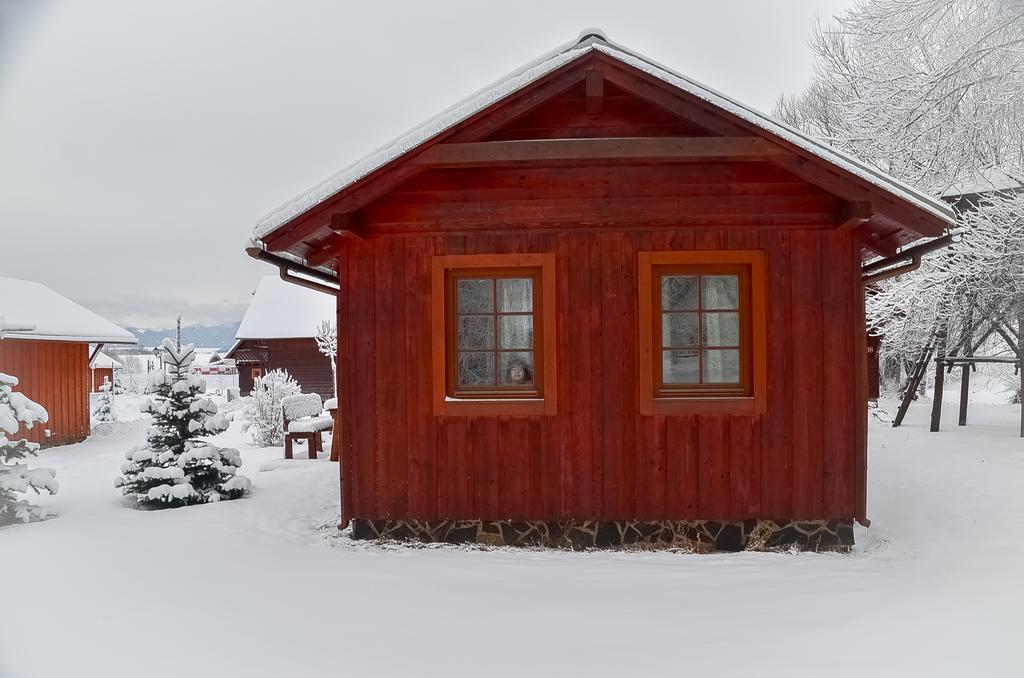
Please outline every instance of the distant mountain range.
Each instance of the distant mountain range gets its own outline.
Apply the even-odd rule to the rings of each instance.
[[[198,347],[215,348],[225,350],[233,345],[240,321],[212,326],[194,325],[182,327],[182,343],[191,343]],[[140,347],[152,347],[159,346],[165,337],[174,337],[176,332],[175,328],[156,330],[128,327],[127,329],[136,336]]]

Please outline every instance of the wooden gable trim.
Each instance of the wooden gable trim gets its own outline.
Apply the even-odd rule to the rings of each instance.
[[[284,250],[302,241],[324,226],[334,213],[352,212],[382,196],[425,168],[408,162],[437,143],[447,140],[458,142],[479,140],[539,106],[567,91],[585,79],[586,67],[593,59],[584,57],[570,62],[534,82],[530,86],[494,103],[454,128],[445,131],[356,182],[335,195],[279,227],[263,239],[265,247],[272,251]]]
[[[741,137],[644,137],[555,139],[436,144],[408,162],[426,169],[476,167],[514,163],[531,163],[606,161],[656,161],[679,162],[734,161],[761,161],[790,153],[767,140],[757,137],[745,136]]]
[[[430,158],[464,151],[457,150],[431,151],[446,141],[451,145],[476,142],[576,85],[591,78],[588,93],[595,96],[597,77],[586,73],[600,72],[602,79],[649,103],[659,106],[714,134],[727,137],[752,136],[789,153],[773,153],[765,159],[805,181],[850,202],[869,202],[876,213],[896,222],[914,238],[941,235],[947,226],[942,219],[869,184],[856,176],[729,112],[674,88],[660,79],[599,52],[589,52],[564,65],[509,96],[494,103],[455,127],[443,132],[344,189],[336,195],[287,222],[262,239],[269,251],[280,251],[295,247],[328,226],[333,215],[351,213],[393,190],[406,180],[432,166]]]
[[[875,187],[825,160],[809,154],[794,144],[709,103],[700,100],[682,91],[673,89],[667,83],[605,55],[597,55],[600,65],[608,81],[639,98],[689,120],[713,133],[724,136],[755,135],[772,141],[791,152],[771,158],[770,162],[806,181],[851,202],[870,202],[876,211],[884,213],[918,236],[935,237],[944,233],[945,224],[941,219],[909,203],[899,200],[884,190]]]

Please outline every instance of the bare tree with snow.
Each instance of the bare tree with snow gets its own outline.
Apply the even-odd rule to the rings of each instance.
[[[1024,177],[1024,4],[1018,0],[863,0],[833,23],[817,25],[810,42],[816,57],[814,82],[802,93],[779,99],[774,113],[782,119],[937,197],[989,175],[994,167],[1011,176]],[[960,243],[926,259],[918,271],[878,284],[867,300],[872,325],[884,334],[886,350],[904,360],[918,360],[924,345],[941,326],[949,331],[951,344],[963,339],[954,335],[971,331],[980,315],[1017,309],[1007,279],[1015,278],[1013,257],[993,255],[999,242],[1018,244],[1020,225],[1008,215],[1020,205],[998,199],[961,214]]]
[[[320,353],[329,358],[331,364],[332,374],[332,383],[334,398],[337,399],[337,369],[336,365],[337,351],[337,331],[336,322],[329,320],[324,320],[316,327],[315,338]]]

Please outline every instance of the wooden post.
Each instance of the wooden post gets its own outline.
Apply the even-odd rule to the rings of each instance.
[[[931,433],[939,431],[940,426],[945,366],[947,332],[947,328],[944,323],[940,328],[937,335],[936,346],[936,358],[935,356],[936,369],[932,407],[930,429]]]
[[[967,420],[969,389],[969,384],[971,368],[970,364],[964,364],[961,369],[961,377],[960,398],[959,409],[958,426],[966,426]]]
[[[958,421],[958,426],[966,426],[967,419],[969,392],[970,374],[973,366],[969,364],[964,364],[961,369],[961,378],[960,397]],[[973,337],[974,333],[973,314],[969,309],[965,329],[965,336],[961,343],[966,355],[973,356]]]
[[[903,392],[903,397],[897,413],[892,423],[893,428],[900,426],[907,413],[908,409],[916,394],[918,387],[924,380],[924,375],[926,374],[929,361],[933,353],[935,337],[933,333],[927,342],[921,358],[914,366]]]
[[[1020,379],[1020,396],[1021,404],[1020,427],[1020,437],[1024,438],[1024,303],[1018,306],[1018,337],[1017,346],[1018,372]]]

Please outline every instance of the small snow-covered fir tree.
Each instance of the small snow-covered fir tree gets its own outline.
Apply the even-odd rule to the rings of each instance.
[[[0,372],[0,525],[46,519],[53,516],[53,512],[18,499],[17,495],[31,490],[39,494],[44,490],[54,495],[59,487],[54,469],[44,468],[31,469],[25,464],[20,462],[29,456],[34,456],[39,446],[24,439],[10,440],[6,435],[16,435],[22,425],[30,429],[34,424],[47,422],[48,414],[44,408],[13,388],[18,385],[18,379]]]
[[[147,507],[164,508],[239,498],[252,487],[249,479],[236,473],[242,462],[238,450],[218,447],[200,438],[216,434],[228,429],[228,420],[218,413],[217,405],[205,396],[206,384],[200,376],[190,372],[195,355],[193,345],[179,346],[168,337],[163,343],[165,370],[150,372],[147,392],[150,396],[139,408],[153,417],[153,424],[148,431],[146,445],[129,450],[115,486]]]
[[[329,358],[331,364],[332,374],[332,385],[334,397],[337,398],[337,368],[336,364],[337,350],[337,330],[335,321],[325,320],[320,323],[316,329],[315,338],[320,353]]]
[[[93,420],[96,422],[112,422],[116,421],[116,414],[114,410],[113,393],[113,386],[108,377],[104,377],[103,382],[99,388],[99,394],[97,400],[96,406],[93,412]]]
[[[301,392],[300,386],[285,370],[275,369],[263,376],[255,378],[252,392],[245,409],[246,423],[244,428],[250,435],[254,444],[265,447],[283,445],[284,439],[282,408],[282,399],[287,396],[294,395]]]

